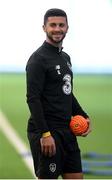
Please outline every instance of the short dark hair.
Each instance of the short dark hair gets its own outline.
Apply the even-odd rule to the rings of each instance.
[[[48,17],[57,16],[61,16],[66,18],[66,22],[68,23],[67,16],[66,12],[64,10],[56,8],[52,8],[52,9],[47,10],[44,16],[44,25],[45,25],[48,19]]]

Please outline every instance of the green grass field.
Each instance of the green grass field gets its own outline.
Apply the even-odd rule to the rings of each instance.
[[[86,110],[90,116],[92,123],[92,127],[93,131],[87,138],[78,137],[78,139],[82,153],[90,152],[94,152],[104,154],[111,154],[112,152],[111,134],[112,124],[112,75],[74,75],[74,93],[82,106]],[[6,116],[14,128],[23,140],[28,146],[28,142],[26,137],[26,133],[27,121],[29,114],[28,108],[26,102],[26,85],[25,74],[0,74],[0,108]],[[32,174],[29,171],[23,162],[21,156],[19,155],[8,141],[2,132],[0,130],[0,179],[29,179],[33,178]],[[104,179],[103,178],[107,179],[112,178],[112,176],[94,175],[86,175],[85,173],[85,178],[95,178],[100,179],[98,178]],[[108,169],[112,169],[112,167]]]

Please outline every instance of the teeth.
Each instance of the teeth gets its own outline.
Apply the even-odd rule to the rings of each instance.
[[[55,35],[63,35],[60,33],[58,34],[52,34]]]

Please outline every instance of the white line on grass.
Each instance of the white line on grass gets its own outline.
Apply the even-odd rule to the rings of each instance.
[[[19,154],[22,155],[27,154],[29,150],[28,149],[26,145],[22,140],[14,129],[9,122],[3,113],[0,110],[0,128],[3,132],[6,137],[10,142]],[[29,169],[33,176],[36,177],[34,176],[33,161],[31,156],[26,156],[25,158],[25,155],[22,159],[26,165]]]

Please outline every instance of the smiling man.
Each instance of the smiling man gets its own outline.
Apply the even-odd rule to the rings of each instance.
[[[66,34],[68,29],[68,25],[67,20],[65,17],[55,16],[57,17],[53,16],[55,17],[49,17],[47,21],[47,23],[45,20],[43,28],[46,33],[47,37],[46,35],[46,41],[53,44],[54,46],[58,46],[60,42],[60,46],[61,45],[64,38]]]
[[[72,91],[73,87],[73,75],[71,67],[71,63],[69,55],[62,50],[62,42],[65,37],[68,30],[68,22],[66,12],[60,9],[49,9],[45,14],[44,18],[44,22],[43,29],[46,34],[46,39],[42,46],[33,53],[29,59],[26,67],[27,83],[27,101],[31,114],[28,123],[28,137],[30,144],[32,154],[34,163],[35,172],[36,176],[40,179],[57,179],[60,174],[64,179],[83,179],[83,176],[81,163],[80,150],[78,145],[76,136],[70,131],[69,124],[72,116],[81,115],[87,119],[89,126],[88,130],[82,136],[88,135],[91,130],[90,125],[90,121],[88,116],[81,107],[74,95]]]

